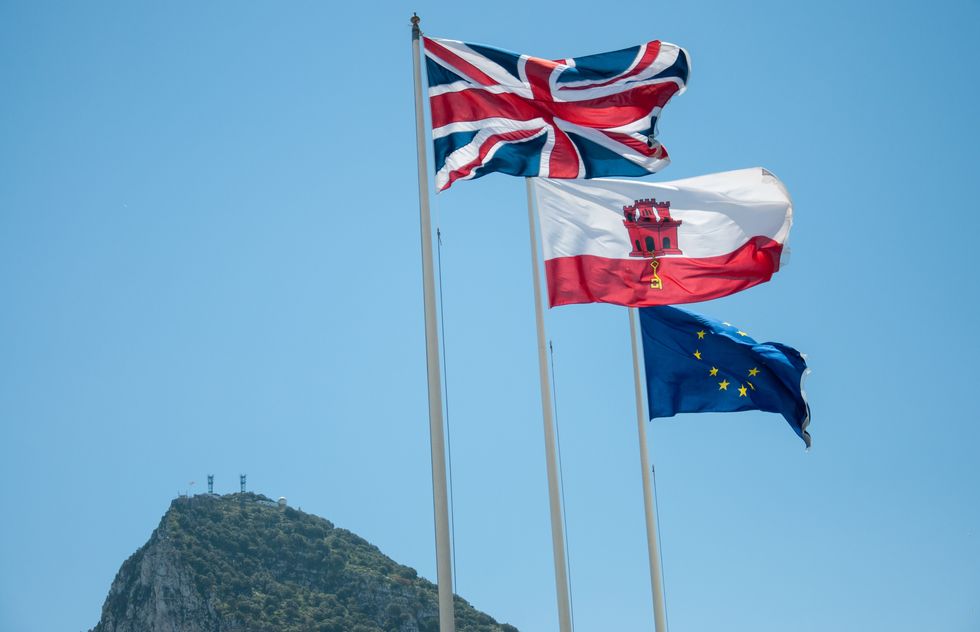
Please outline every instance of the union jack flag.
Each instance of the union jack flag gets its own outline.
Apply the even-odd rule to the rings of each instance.
[[[685,49],[658,40],[618,51],[552,61],[475,44],[424,37],[438,190],[445,190],[456,180],[473,179],[495,171],[512,175],[557,178],[590,178],[608,176],[640,176],[659,171],[670,162],[665,148],[654,138],[660,112],[673,95],[684,91],[689,71],[689,60]]]

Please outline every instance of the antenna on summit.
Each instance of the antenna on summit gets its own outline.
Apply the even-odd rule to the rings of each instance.
[[[208,474],[207,476],[208,492],[209,495],[213,495],[213,484],[214,478],[213,474]]]
[[[243,494],[246,490],[246,475],[241,473],[240,478],[240,490]]]

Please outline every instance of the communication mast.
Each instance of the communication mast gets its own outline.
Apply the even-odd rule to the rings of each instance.
[[[213,484],[214,476],[211,474],[207,475],[208,493],[209,495],[213,494]]]
[[[246,490],[246,475],[241,473],[240,478],[240,490],[243,494]]]

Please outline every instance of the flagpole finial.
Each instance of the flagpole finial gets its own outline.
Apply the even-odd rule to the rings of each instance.
[[[412,29],[413,39],[418,39],[420,35],[420,30],[419,25],[421,18],[413,11],[413,15],[410,20],[412,25]]]

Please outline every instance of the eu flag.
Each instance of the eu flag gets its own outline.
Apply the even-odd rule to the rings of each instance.
[[[780,413],[809,448],[811,440],[806,429],[810,419],[809,409],[802,387],[802,379],[809,371],[802,353],[783,344],[770,342],[758,343],[745,332],[729,323],[720,322],[670,306],[639,308],[647,383],[648,406],[651,418],[670,417],[680,412],[726,412],[756,410]]]

